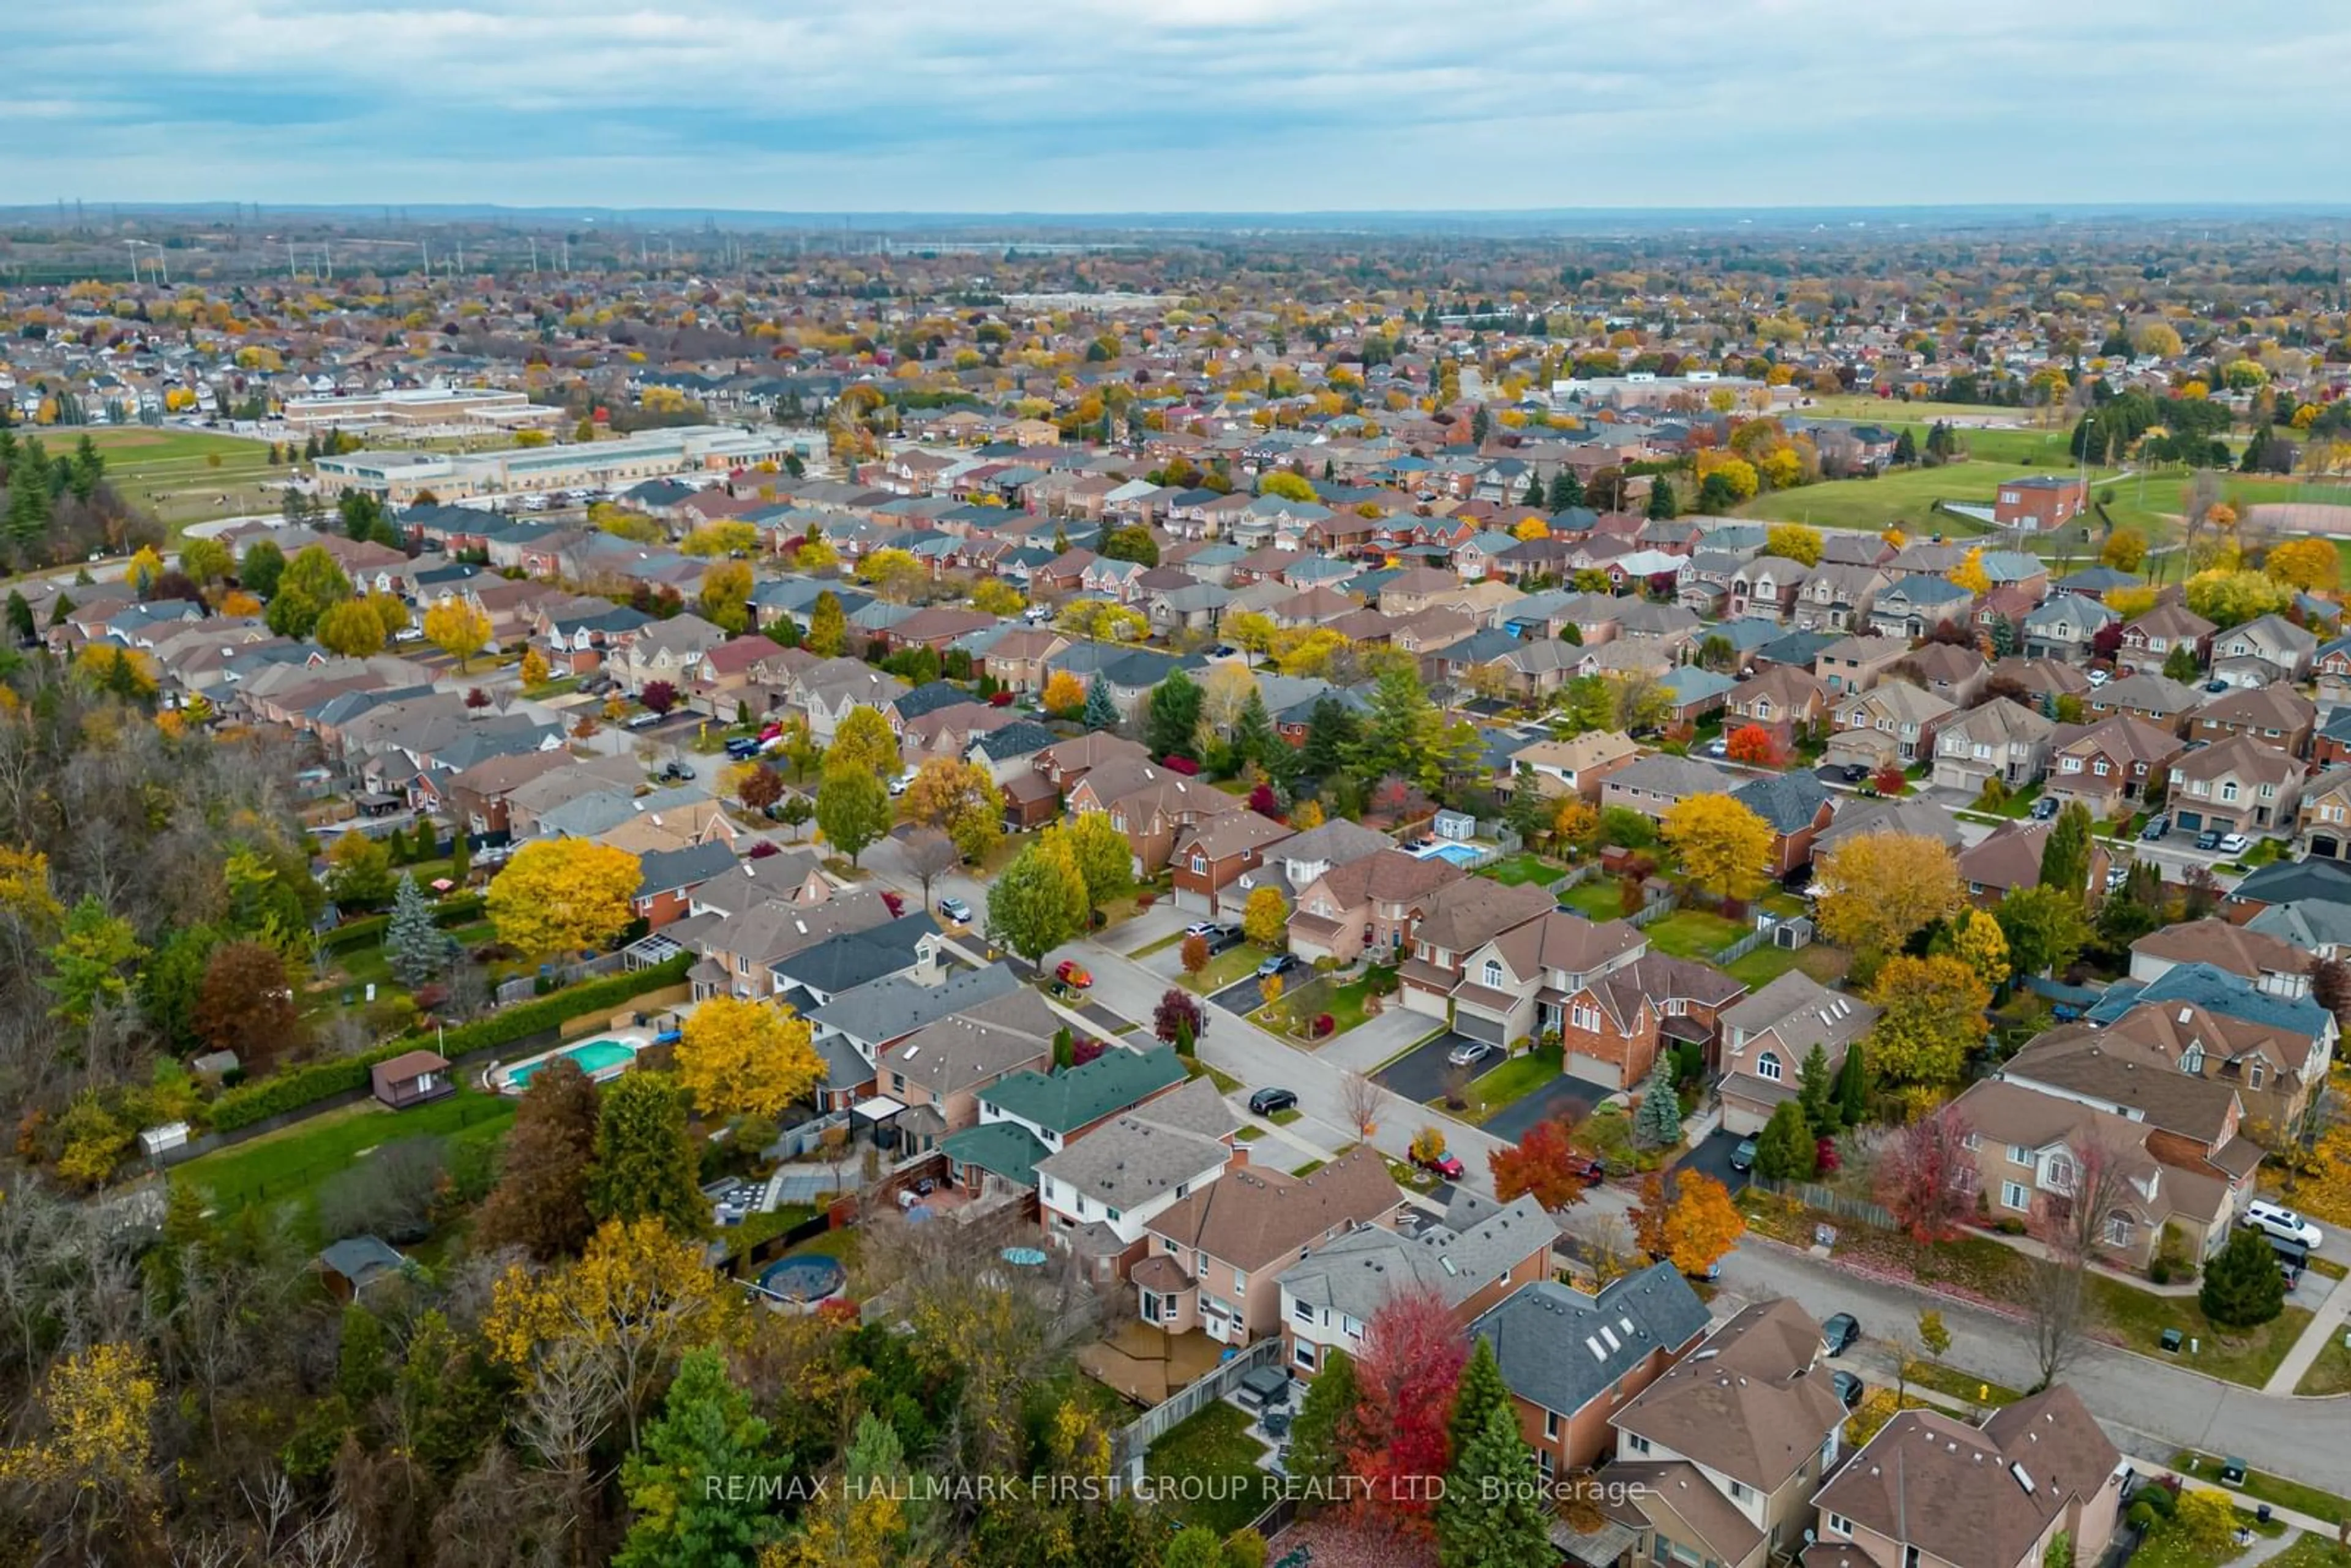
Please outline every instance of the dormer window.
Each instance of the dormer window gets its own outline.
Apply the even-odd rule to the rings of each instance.
[[[2192,1075],[2200,1075],[2204,1062],[2204,1053],[2199,1044],[2191,1044],[2182,1054],[2179,1060],[2179,1068],[2182,1072]]]

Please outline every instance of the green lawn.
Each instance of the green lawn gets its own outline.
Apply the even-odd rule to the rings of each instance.
[[[1565,868],[1530,852],[1522,852],[1499,860],[1479,868],[1477,874],[1509,885],[1546,884],[1564,873]]]
[[[2234,1490],[2257,1501],[2265,1502],[2325,1521],[2338,1521],[2351,1512],[2351,1504],[2335,1494],[2286,1479],[2248,1469],[2245,1481]],[[2172,1464],[2185,1474],[2219,1486],[2221,1458],[2191,1450],[2174,1455]]]
[[[1245,943],[1211,957],[1207,967],[1196,976],[1185,976],[1183,983],[1201,995],[1207,995],[1244,979],[1269,956],[1266,950],[1252,944]]]
[[[2340,1338],[2330,1338],[2294,1391],[2303,1396],[2325,1396],[2351,1393],[2351,1349],[2346,1349]]]
[[[1242,1087],[1239,1081],[1194,1058],[1185,1062],[1187,1076],[1193,1078],[1206,1077],[1214,1084],[1219,1093],[1231,1094]]]
[[[1181,930],[1131,951],[1126,956],[1131,958],[1139,959],[1180,945],[1186,938]]]
[[[1961,519],[1936,510],[1937,503],[1948,501],[1990,506],[2000,483],[2048,472],[2048,465],[1974,460],[1932,468],[1896,469],[1877,477],[1831,481],[1758,497],[1739,508],[1741,515],[1761,519],[1802,522],[1819,527],[1880,530],[1896,524],[1913,538],[1940,531],[1948,536],[1964,530]],[[2113,471],[2093,471],[2094,480]]]
[[[1537,1046],[1532,1051],[1511,1058],[1472,1082],[1468,1090],[1468,1108],[1455,1114],[1470,1124],[1481,1124],[1510,1105],[1556,1081],[1562,1072],[1562,1053],[1557,1046]],[[1442,1095],[1433,1104],[1443,1106]]]
[[[2162,1329],[2178,1328],[2189,1339],[2199,1342],[2199,1351],[2191,1357],[2184,1347],[2175,1359],[2193,1370],[2258,1389],[2289,1352],[2313,1314],[2305,1308],[2288,1306],[2276,1320],[2249,1331],[2225,1331],[2216,1328],[2204,1315],[2195,1297],[2156,1296],[2100,1276],[2091,1281],[2100,1317],[2101,1333],[2139,1353],[2171,1361],[2159,1347]]]
[[[1203,1525],[1222,1538],[1250,1524],[1272,1500],[1277,1479],[1256,1464],[1266,1446],[1247,1433],[1250,1419],[1233,1405],[1217,1400],[1166,1433],[1147,1451],[1146,1470],[1155,1481],[1168,1482],[1176,1499],[1166,1504],[1177,1527]],[[1198,1499],[1182,1499],[1180,1483],[1213,1481],[1192,1489],[1206,1494]]]
[[[1946,1396],[1981,1406],[1997,1407],[2016,1402],[2023,1396],[2019,1392],[1924,1358],[1913,1360],[1907,1374],[1910,1385],[1932,1389]]]
[[[1245,1143],[1254,1142],[1267,1135],[1266,1129],[1252,1124],[1241,1126],[1236,1134],[1238,1141]]]
[[[1321,1158],[1314,1158],[1291,1168],[1290,1174],[1298,1177],[1307,1176],[1322,1168],[1327,1162]]]
[[[295,465],[273,467],[267,463],[268,443],[180,428],[131,426],[92,428],[87,431],[106,460],[107,476],[120,494],[152,509],[175,532],[187,523],[215,517],[280,510],[282,493],[262,487],[263,480],[293,477]],[[86,431],[62,427],[37,432],[53,455],[69,453]]]
[[[1614,878],[1601,877],[1582,883],[1560,895],[1561,903],[1595,921],[1604,921],[1621,917],[1621,901],[1620,883]]]
[[[370,1101],[308,1119],[295,1126],[206,1155],[176,1168],[172,1179],[198,1188],[216,1205],[307,1198],[323,1180],[348,1167],[360,1153],[394,1141],[425,1135],[456,1136],[467,1141],[496,1141],[514,1116],[515,1101],[462,1086],[456,1094],[405,1112],[394,1112]]]
[[[1750,927],[1703,910],[1684,907],[1644,928],[1652,947],[1671,956],[1703,959],[1750,933]]]
[[[2282,1552],[2269,1560],[2270,1568],[2351,1568],[2351,1551],[2337,1546],[2332,1540],[2314,1532],[2305,1531]]]
[[[2218,1568],[2241,1557],[2248,1548],[2241,1548],[2231,1541],[2216,1552],[2203,1551],[2189,1543],[2174,1521],[2158,1520],[2129,1561],[2137,1568]],[[2274,1522],[2263,1527],[2250,1511],[2239,1510],[2239,1523],[2262,1535],[2274,1537],[2283,1533],[2283,1526]]]

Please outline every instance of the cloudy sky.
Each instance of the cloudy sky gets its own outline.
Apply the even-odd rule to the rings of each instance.
[[[781,211],[1303,211],[1989,203],[2351,202],[2351,175],[2330,151],[2345,123],[2341,82],[2351,61],[2351,8],[2252,0],[2220,9],[2201,0],[1523,0],[1464,6],[1393,0],[121,0],[12,6],[9,91],[0,98],[0,204],[67,199],[645,206]]]

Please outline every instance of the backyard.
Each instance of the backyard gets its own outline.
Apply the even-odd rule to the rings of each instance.
[[[1539,884],[1546,885],[1565,873],[1565,867],[1529,852],[1522,852],[1489,862],[1479,869],[1476,874],[1510,885]]]
[[[1270,1503],[1277,1479],[1257,1464],[1266,1446],[1249,1434],[1250,1417],[1232,1404],[1217,1400],[1172,1429],[1150,1447],[1145,1462],[1148,1476],[1180,1500],[1168,1504],[1177,1526],[1203,1525],[1224,1536],[1249,1525]]]
[[[424,1136],[449,1137],[453,1155],[468,1145],[494,1148],[516,1113],[514,1101],[462,1085],[456,1093],[413,1109],[394,1111],[370,1101],[310,1117],[295,1126],[204,1155],[176,1168],[172,1180],[199,1191],[212,1207],[225,1211],[248,1203],[294,1201],[307,1207],[324,1180],[349,1167],[366,1152],[396,1141]]]

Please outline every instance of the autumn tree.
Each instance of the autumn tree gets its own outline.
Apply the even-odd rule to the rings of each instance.
[[[622,1075],[602,1091],[589,1191],[590,1209],[600,1220],[630,1222],[656,1219],[684,1237],[700,1233],[710,1217],[697,1183],[698,1161],[688,1128],[686,1110],[680,1088],[669,1077],[634,1071]]]
[[[1057,854],[1040,842],[1030,842],[988,886],[986,920],[988,938],[1036,964],[1047,952],[1087,930],[1090,908],[1084,882],[1067,849]]]
[[[823,758],[826,773],[841,770],[863,772],[883,781],[898,777],[904,770],[898,740],[887,719],[877,709],[860,706],[842,717],[836,728],[834,737]]]
[[[1179,949],[1179,961],[1184,973],[1188,976],[1196,977],[1207,967],[1211,956],[1207,936],[1196,934],[1185,936]]]
[[[1106,812],[1086,812],[1046,831],[1046,839],[1064,841],[1085,885],[1090,904],[1094,910],[1128,894],[1134,887],[1134,850],[1129,841]]]
[[[962,857],[955,843],[944,831],[934,828],[921,828],[908,833],[900,842],[901,858],[909,874],[915,876],[921,886],[925,908],[931,907],[931,888],[937,878],[948,874],[962,863]]]
[[[306,1033],[280,952],[274,946],[262,941],[242,940],[215,946],[207,959],[193,1019],[198,1036],[211,1050],[234,1051],[247,1073],[264,1073],[279,1056],[298,1049]]]
[[[2340,558],[2332,539],[2310,538],[2286,540],[2271,549],[2262,566],[2270,577],[2304,592],[2333,592],[2340,585]]]
[[[955,758],[937,758],[925,763],[903,797],[907,816],[917,822],[946,831],[966,861],[981,861],[1003,838],[1004,800],[987,768]],[[1126,848],[1122,835],[1121,851]]]
[[[1785,752],[1773,732],[1760,725],[1748,724],[1733,731],[1726,742],[1726,754],[1729,760],[1750,766],[1775,768],[1782,766],[1785,759]]]
[[[485,908],[503,941],[528,956],[541,958],[601,947],[626,929],[632,917],[631,904],[643,877],[637,856],[625,851],[582,838],[528,841],[508,860],[489,885]]]
[[[1184,1039],[1196,1040],[1205,1025],[1205,1010],[1200,1002],[1188,992],[1179,988],[1168,988],[1163,994],[1154,1011],[1153,1023],[1155,1036],[1164,1043],[1174,1044]]]
[[[676,1051],[677,1077],[702,1113],[709,1116],[747,1117],[771,1123],[778,1121],[787,1108],[824,1081],[827,1069],[812,1047],[810,1025],[792,1009],[718,994],[700,1002],[685,1019]]]
[[[88,1561],[113,1560],[113,1553],[96,1549],[123,1528],[144,1534],[158,1485],[153,1464],[154,1426],[162,1388],[146,1352],[131,1343],[108,1340],[71,1350],[51,1363],[31,1404],[38,1413],[19,1446],[0,1448],[0,1483],[18,1491],[29,1510],[17,1517],[22,1527],[40,1521],[65,1539],[89,1547]]]
[[[507,1247],[518,1247],[542,1264],[580,1252],[595,1224],[588,1207],[588,1187],[599,1123],[598,1091],[575,1061],[559,1056],[533,1073],[517,1105],[515,1120],[500,1148],[500,1176],[475,1217],[474,1248],[486,1254]]]
[[[344,657],[368,658],[381,652],[388,640],[380,617],[365,601],[350,600],[329,607],[319,616],[312,633],[316,641],[329,652]]]
[[[837,595],[828,590],[819,593],[810,612],[810,624],[802,643],[810,651],[823,658],[838,657],[842,653],[848,641],[848,626],[844,610]]]
[[[841,764],[830,758],[815,799],[815,820],[826,841],[855,865],[864,850],[886,836],[892,821],[891,800],[883,776]]]
[[[702,615],[713,624],[730,633],[738,633],[747,630],[750,621],[749,598],[756,585],[749,564],[743,560],[726,559],[715,561],[703,574],[696,595]]]
[[[1267,883],[1252,889],[1243,907],[1243,935],[1253,944],[1272,952],[1287,948],[1288,904],[1278,889]]]
[[[1927,1085],[1948,1084],[1959,1079],[1968,1053],[1986,1037],[1991,992],[1975,971],[1960,959],[1942,955],[1920,958],[1898,955],[1881,967],[1869,998],[1881,1011],[1866,1040],[1871,1061],[1879,1072],[1896,1082]]]
[[[1916,1240],[1928,1242],[1949,1239],[1974,1211],[1973,1188],[1976,1168],[1968,1143],[1973,1132],[1964,1114],[1949,1105],[1900,1129],[1881,1152],[1875,1176],[1877,1199]]]
[[[1818,565],[1823,548],[1823,538],[1819,530],[1804,524],[1783,523],[1771,525],[1767,530],[1764,547],[1765,554],[1795,560],[1809,568]]]
[[[1447,1419],[1468,1353],[1467,1339],[1457,1317],[1435,1291],[1419,1286],[1392,1290],[1367,1323],[1355,1370],[1362,1395],[1355,1416],[1357,1443],[1349,1469],[1363,1479],[1373,1505],[1398,1518],[1424,1517],[1434,1500],[1428,1479],[1445,1474],[1450,1460]]]
[[[1996,916],[1982,910],[1970,907],[1952,925],[1952,952],[1990,988],[1996,991],[2011,976],[2011,956],[2008,940]]]
[[[119,1007],[130,998],[130,976],[148,955],[131,922],[111,914],[95,895],[85,894],[66,915],[58,939],[47,951],[51,970],[39,983],[57,998],[52,1009],[54,1015],[76,1025],[87,1024],[100,1007]]]
[[[1635,1201],[1627,1215],[1638,1247],[1650,1258],[1663,1260],[1667,1254],[1667,1223],[1671,1210],[1672,1197],[1662,1172],[1649,1172],[1643,1176],[1637,1188]]]
[[[390,845],[362,831],[351,831],[342,833],[328,850],[326,884],[329,895],[346,908],[360,910],[376,908],[391,899],[396,892]]]
[[[1768,879],[1774,834],[1770,825],[1747,806],[1723,794],[1707,793],[1687,796],[1668,810],[1662,826],[1662,837],[1676,852],[1684,873],[1695,887],[1728,901],[1745,900]]]
[[[1048,715],[1066,720],[1075,720],[1085,709],[1087,698],[1086,685],[1068,670],[1056,670],[1049,675],[1040,695],[1040,705]]]
[[[1563,1120],[1552,1119],[1536,1124],[1514,1145],[1490,1150],[1488,1158],[1498,1197],[1507,1203],[1521,1196],[1532,1196],[1544,1209],[1558,1212],[1582,1201],[1587,1186],[1581,1173],[1582,1156],[1573,1148],[1568,1126]]]
[[[1956,865],[1949,849],[1936,837],[1876,831],[1844,840],[1823,853],[1815,862],[1816,909],[1823,936],[1858,954],[1877,956],[1898,951],[1917,931],[1953,915],[1962,901]]]
[[[1745,1228],[1744,1217],[1732,1201],[1723,1183],[1700,1172],[1682,1173],[1664,1224],[1665,1249],[1677,1269],[1688,1277],[1703,1277],[1735,1247]]]
[[[2081,895],[2054,885],[2013,887],[2001,898],[1993,917],[2005,946],[2011,973],[2023,975],[2045,974],[2069,966],[2090,938],[2090,928],[2083,914]]]

